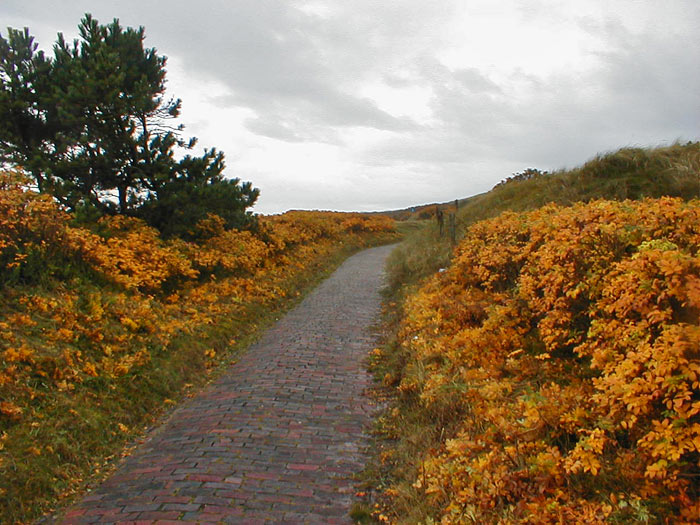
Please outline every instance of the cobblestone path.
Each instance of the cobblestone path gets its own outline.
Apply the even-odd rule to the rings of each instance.
[[[364,430],[371,419],[372,407],[364,392],[371,384],[362,362],[376,339],[371,326],[378,316],[384,261],[392,247],[368,249],[352,257],[254,344],[229,371],[201,394],[182,405],[154,435],[120,466],[118,471],[77,506],[68,511],[62,523],[147,523],[176,520],[204,523],[350,523],[348,515],[354,492],[352,476],[363,467]]]

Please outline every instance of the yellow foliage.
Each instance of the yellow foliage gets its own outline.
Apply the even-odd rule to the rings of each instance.
[[[62,243],[68,216],[57,208],[49,196],[36,193],[28,190],[29,180],[21,174],[14,172],[0,172],[0,272],[16,269],[25,264],[30,254],[47,254]]]
[[[317,266],[323,259],[338,251],[341,244],[351,239],[357,245],[367,232],[393,232],[393,221],[377,216],[319,212],[295,212],[260,219],[259,232],[226,230],[220,218],[212,215],[193,227],[199,234],[198,243],[161,239],[157,231],[137,219],[120,216],[102,218],[92,229],[72,224],[69,215],[60,210],[52,200],[31,190],[26,179],[15,173],[0,173],[0,443],[4,446],[5,433],[24,425],[40,424],[38,406],[54,405],[55,399],[78,393],[92,395],[92,389],[113,388],[115,383],[130,380],[129,375],[142,373],[144,366],[172,351],[171,342],[181,334],[206,333],[207,327],[230,318],[250,319],[258,304],[272,305],[285,295],[284,289],[302,272]],[[39,286],[21,283],[22,272],[52,271],[56,266],[68,272]],[[205,352],[204,366],[214,366],[218,353],[212,347]],[[8,463],[0,464],[0,477],[7,475]],[[240,334],[231,332],[229,339],[232,346]],[[128,433],[129,429],[118,424],[114,427]],[[36,454],[22,448],[21,453]]]
[[[0,414],[7,417],[11,419],[17,419],[23,414],[23,408],[19,407],[13,403],[8,401],[2,401],[0,404]]]
[[[137,289],[148,292],[156,292],[166,281],[176,279],[189,280],[197,278],[199,274],[190,261],[178,248],[177,244],[162,242],[156,230],[148,226],[140,220],[121,216],[101,218],[100,223],[111,235],[106,239],[83,229],[71,228],[67,230],[69,248],[75,252],[82,260],[90,264],[107,278],[128,289]]]
[[[700,202],[665,198],[635,202],[598,201],[566,208],[552,205],[527,213],[509,213],[473,225],[455,251],[453,266],[431,278],[407,303],[398,338],[411,357],[398,389],[417,392],[425,409],[458,405],[465,415],[458,436],[428,454],[419,482],[444,523],[461,523],[470,515],[485,523],[601,523],[625,520],[633,511],[643,516],[649,504],[680,516],[697,515],[697,473],[700,444]],[[611,502],[607,494],[624,488],[625,498]]]

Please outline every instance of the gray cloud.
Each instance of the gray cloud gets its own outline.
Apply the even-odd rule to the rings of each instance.
[[[42,47],[48,49],[56,37],[46,31],[57,27],[72,35],[83,12],[90,11],[103,23],[118,16],[124,25],[146,26],[147,44],[176,59],[186,72],[188,87],[214,82],[223,88],[216,96],[203,92],[201,97],[220,108],[246,109],[237,134],[249,132],[248,143],[279,143],[288,149],[316,144],[337,150],[339,174],[329,171],[318,192],[310,181],[272,182],[277,173],[257,172],[236,175],[264,180],[274,208],[292,195],[305,200],[288,207],[346,207],[389,206],[387,194],[393,192],[396,206],[430,200],[449,199],[487,189],[510,173],[529,166],[550,169],[579,164],[598,152],[628,145],[652,145],[679,139],[700,139],[700,38],[695,30],[700,24],[700,4],[693,0],[641,5],[633,0],[582,0],[574,9],[554,0],[512,1],[499,11],[516,26],[528,27],[550,47],[581,42],[585,66],[574,62],[538,74],[522,66],[455,64],[445,57],[460,32],[448,31],[451,21],[465,14],[477,17],[494,9],[488,1],[463,2],[447,0],[431,4],[416,0],[398,2],[352,1],[207,0],[200,2],[173,0],[165,6],[134,0],[78,0],[69,3],[23,0],[2,0],[1,18],[38,30]],[[373,96],[367,86],[379,84],[398,91],[419,88],[430,95],[425,118],[403,116]],[[478,56],[504,43],[487,31],[470,52]],[[376,139],[356,146],[351,139],[364,132]],[[569,33],[554,33],[559,24],[571,24]],[[356,191],[358,173],[367,175]],[[523,42],[511,41],[514,50]]]
[[[361,48],[355,54],[351,52],[367,34],[350,27],[336,18],[328,22],[316,15],[305,13],[292,3],[266,0],[253,2],[217,3],[217,9],[207,11],[189,2],[176,2],[169,8],[178,10],[180,15],[174,22],[170,33],[181,34],[184,38],[169,41],[169,46],[193,73],[218,80],[232,92],[228,100],[231,105],[251,108],[258,117],[246,125],[252,131],[283,140],[319,140],[338,140],[332,128],[355,126],[398,131],[410,129],[415,126],[407,119],[396,118],[381,110],[372,100],[354,94],[357,83],[367,71],[366,56]],[[186,38],[192,27],[206,27],[196,38]]]
[[[295,142],[302,143],[307,141],[330,142],[329,137],[323,137],[308,135],[302,135],[294,130],[295,126],[283,122],[279,119],[268,120],[264,120],[257,118],[250,118],[245,120],[244,124],[247,129],[252,132],[259,135],[287,142]]]
[[[104,23],[117,16],[125,25],[144,25],[147,29],[147,45],[157,41],[159,47],[181,59],[193,78],[199,76],[221,82],[230,90],[231,96],[220,101],[253,109],[260,120],[247,127],[269,137],[271,133],[282,140],[312,140],[323,135],[313,128],[357,126],[388,130],[404,130],[414,125],[408,120],[396,118],[378,108],[372,100],[353,94],[353,86],[367,68],[368,54],[352,52],[363,41],[365,49],[380,45],[381,35],[370,36],[368,31],[350,27],[337,17],[327,24],[318,16],[305,13],[290,2],[271,0],[195,3],[180,0],[169,2],[166,10],[155,9],[138,1],[128,0],[121,2],[75,2],[70,9],[58,10],[57,18],[70,34],[85,10],[91,12]],[[13,16],[42,19],[41,8],[38,4],[11,2],[6,8]],[[367,28],[373,21],[362,16],[359,24]],[[50,42],[43,42],[42,48],[50,48]]]
[[[501,93],[500,87],[477,69],[473,68],[467,69],[458,69],[453,74],[454,78],[460,82],[470,93]]]

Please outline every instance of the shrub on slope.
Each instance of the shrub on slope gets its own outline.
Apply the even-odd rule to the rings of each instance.
[[[104,458],[120,451],[122,446],[190,383],[200,385],[219,362],[225,362],[274,311],[291,302],[319,274],[353,249],[394,238],[392,220],[344,213],[298,212],[261,218],[257,232],[225,230],[223,220],[212,214],[195,226],[197,243],[176,239],[164,240],[141,220],[121,216],[105,217],[89,227],[74,225],[72,216],[60,210],[51,199],[29,190],[20,175],[0,173],[0,522],[22,522],[36,516],[57,498],[72,494],[93,472],[102,470]]]
[[[507,213],[471,226],[456,251],[452,266],[429,279],[417,294],[407,300],[397,342],[406,362],[398,387],[404,399],[414,399],[427,424],[424,433],[438,436],[430,449],[421,450],[409,495],[442,523],[607,523],[635,521],[695,523],[700,519],[698,499],[700,464],[700,202],[665,198],[635,202],[596,201],[567,208],[552,205],[527,213]],[[396,485],[385,492],[391,499],[406,498],[407,488]]]
[[[627,148],[599,155],[577,168],[557,171],[526,180],[514,180],[497,186],[489,192],[461,201],[457,213],[457,238],[461,238],[470,225],[480,220],[494,217],[505,211],[527,211],[551,203],[566,205],[598,199],[616,200],[650,198],[669,196],[690,199],[700,197],[700,142],[653,148]],[[394,287],[408,283],[414,283],[447,265],[452,255],[452,248],[447,235],[439,238],[436,225],[432,224],[423,231],[415,233],[392,254],[390,265],[390,279]],[[446,212],[452,211],[451,207],[442,205]]]

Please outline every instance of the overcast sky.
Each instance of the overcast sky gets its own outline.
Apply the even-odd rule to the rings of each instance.
[[[646,146],[700,139],[700,0],[187,0],[0,0],[0,29],[29,27],[42,49],[50,51],[59,31],[73,39],[81,16],[90,11],[102,24],[118,18],[123,26],[145,26],[146,44],[168,58],[168,89],[183,100],[182,120],[188,135],[199,137],[201,146],[216,147],[226,153],[228,176],[252,181],[262,192],[255,211],[272,214],[290,209],[379,210],[461,198],[486,191],[507,176],[529,167],[547,170],[577,166],[599,153],[627,146]]]

